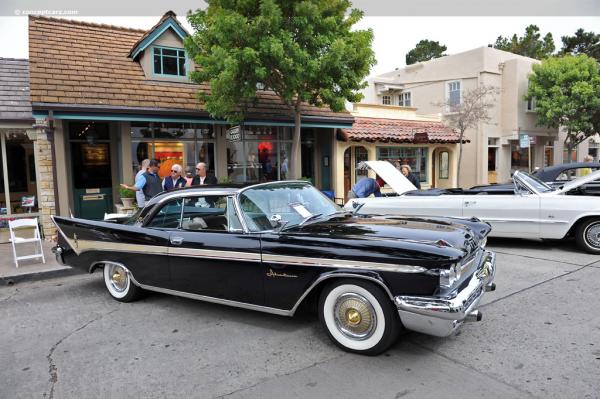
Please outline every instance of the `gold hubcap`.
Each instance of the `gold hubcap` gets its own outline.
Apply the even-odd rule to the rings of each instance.
[[[114,265],[109,270],[111,284],[117,291],[121,292],[125,290],[127,286],[127,278],[126,271],[122,268],[118,266]]]
[[[339,331],[350,338],[360,340],[366,339],[372,335],[377,323],[374,309],[367,299],[360,295],[353,293],[342,294],[337,300],[334,309],[335,320]]]
[[[354,326],[358,325],[361,321],[362,318],[360,314],[356,309],[352,308],[351,308],[346,311],[346,319],[348,323],[349,324]]]

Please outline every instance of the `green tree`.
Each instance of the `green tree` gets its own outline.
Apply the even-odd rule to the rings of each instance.
[[[595,60],[585,55],[568,56],[548,58],[538,65],[533,65],[533,72],[529,77],[529,87],[526,99],[535,99],[535,108],[538,118],[538,125],[543,125],[550,128],[563,128],[567,133],[564,142],[568,152],[568,159],[571,159],[572,150],[584,140],[600,131],[600,67]]]
[[[560,52],[563,55],[570,54],[574,55],[585,54],[593,58],[600,62],[600,35],[593,32],[587,32],[582,29],[578,29],[573,36],[562,36],[561,38],[563,46]]]
[[[406,65],[410,65],[419,62],[427,61],[432,59],[441,57],[447,55],[443,53],[448,49],[445,45],[441,45],[438,41],[432,41],[425,39],[418,42],[415,47],[406,54]]]
[[[497,38],[495,44],[491,47],[524,56],[537,59],[541,59],[549,57],[555,51],[555,46],[552,34],[548,32],[542,39],[539,29],[536,25],[529,25],[525,30],[525,35],[519,38],[515,33],[511,38],[500,36]]]
[[[300,133],[303,102],[318,106],[326,105],[336,112],[345,108],[345,101],[356,102],[363,97],[358,91],[367,85],[364,80],[375,60],[371,47],[373,36],[372,30],[352,30],[353,26],[362,18],[363,13],[355,9],[349,10],[351,3],[347,0],[246,0],[242,1],[222,0],[209,0],[207,9],[190,13],[187,18],[196,32],[185,41],[186,49],[200,68],[191,73],[191,79],[198,83],[210,83],[210,93],[201,90],[199,96],[212,116],[242,123],[249,107],[257,102],[259,89],[271,90],[280,98],[294,116],[295,126],[290,163],[290,178],[300,178]]]

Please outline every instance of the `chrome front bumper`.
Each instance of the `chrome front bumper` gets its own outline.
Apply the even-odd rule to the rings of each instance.
[[[459,291],[453,291],[450,295],[438,297],[434,296],[429,297],[419,296],[398,296],[394,298],[402,323],[407,329],[431,335],[443,337],[453,334],[463,322],[474,319],[481,320],[481,314],[476,311],[478,305],[484,293],[495,289],[495,284],[492,283],[495,275],[495,254],[490,251],[485,251],[477,268],[471,277],[466,287]]]

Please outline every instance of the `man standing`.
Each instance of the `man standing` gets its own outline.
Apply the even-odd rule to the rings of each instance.
[[[381,197],[382,195],[380,189],[384,186],[385,182],[383,180],[379,175],[375,179],[371,178],[364,178],[358,181],[355,185],[352,190],[348,192],[348,199],[359,198],[364,198],[368,197],[372,194],[376,197]]]
[[[187,183],[186,179],[181,176],[182,168],[179,164],[173,164],[170,171],[170,175],[165,178],[162,183],[162,189],[168,191],[177,188],[185,187]]]
[[[416,188],[420,190],[421,188],[420,182],[418,178],[413,174],[412,175],[412,170],[410,166],[406,164],[401,166],[401,172]]]
[[[149,166],[150,160],[148,159],[144,159],[140,165],[140,169],[137,173],[134,181],[137,181],[139,177],[140,176],[144,173],[147,172]],[[137,203],[139,208],[143,208],[145,205],[145,198],[143,192],[139,190],[135,192],[136,197],[136,201]]]
[[[215,176],[208,176],[207,173],[206,163],[201,162],[196,165],[196,175],[192,181],[192,186],[201,185],[206,185],[219,184]]]
[[[160,166],[160,162],[156,159],[149,160],[148,170],[137,178],[136,179],[134,186],[128,186],[125,184],[121,184],[121,187],[127,188],[136,191],[142,191],[146,202],[147,201],[162,191],[162,187],[160,178],[157,174]]]

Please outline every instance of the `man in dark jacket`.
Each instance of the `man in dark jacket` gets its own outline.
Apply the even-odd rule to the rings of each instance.
[[[214,176],[207,176],[207,168],[205,163],[201,162],[196,165],[196,175],[193,179],[191,184],[192,186],[203,185],[207,185],[218,184],[217,178]]]
[[[127,186],[125,183],[120,186],[131,190],[137,191],[141,190],[143,192],[146,202],[157,194],[163,191],[160,177],[158,175],[158,171],[160,166],[160,162],[156,159],[152,159],[149,163],[148,170],[144,173],[138,176],[133,186]]]

